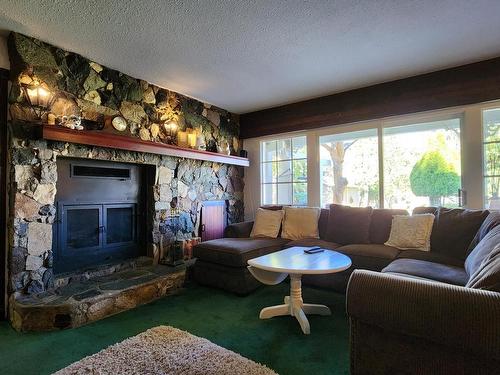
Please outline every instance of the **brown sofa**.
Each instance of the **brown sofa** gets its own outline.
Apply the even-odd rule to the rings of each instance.
[[[407,214],[404,210],[390,210],[354,209],[341,206],[335,206],[330,210],[322,208],[318,223],[320,238],[292,241],[282,238],[249,238],[253,225],[253,221],[229,225],[225,230],[224,238],[208,241],[195,246],[193,254],[197,259],[194,268],[194,278],[198,283],[224,289],[242,295],[248,294],[261,285],[247,270],[247,260],[292,246],[308,246],[319,245],[326,249],[335,249],[343,252],[351,257],[353,264],[350,270],[328,277],[305,277],[302,283],[344,291],[349,277],[353,269],[358,268],[374,270],[380,270],[391,262],[400,253],[397,249],[383,245],[389,236],[392,214]],[[328,228],[336,224],[332,219],[330,213],[334,208],[338,211],[336,217],[343,216],[342,224],[345,228],[343,235],[348,237],[357,233],[353,228],[360,225],[359,221],[363,221],[365,226],[364,236],[360,236],[363,243],[345,246],[335,241]],[[281,206],[265,207],[271,209],[280,209]],[[355,215],[350,218],[343,217],[350,213]],[[370,242],[371,232],[374,241]]]
[[[457,211],[452,212],[443,210],[437,212],[436,230],[441,226],[446,229],[449,237],[433,234],[431,238],[432,252],[415,255],[404,252],[380,272],[356,270],[351,277],[347,292],[347,310],[350,322],[351,374],[498,374],[500,370],[500,213],[490,213],[476,233],[475,237],[464,253],[458,238],[469,239],[465,234],[469,228],[459,221],[449,227],[455,219],[462,220],[464,216],[477,214],[477,212]],[[453,246],[456,253],[450,253]]]
[[[303,284],[332,289],[344,292],[351,273],[356,269],[380,271],[397,259],[413,258],[417,260],[432,260],[443,264],[463,265],[467,249],[488,213],[487,211],[451,210],[443,208],[417,208],[416,213],[431,212],[436,214],[436,221],[433,236],[435,246],[430,253],[416,252],[403,252],[398,249],[384,245],[389,237],[393,214],[408,214],[405,210],[357,208],[331,204],[330,209],[322,209],[319,220],[319,239],[309,239],[294,241],[281,238],[271,239],[249,238],[254,222],[246,222],[230,225],[226,228],[224,238],[201,243],[194,248],[194,255],[197,259],[194,269],[194,279],[201,284],[221,288],[239,294],[246,294],[259,287],[260,283],[253,278],[246,268],[247,260],[292,246],[311,246],[318,245],[326,249],[333,249],[349,256],[353,262],[351,268],[343,272],[329,275],[307,275],[303,277]],[[446,233],[453,238],[453,251],[448,251]],[[460,235],[457,239],[449,227],[460,225]],[[438,225],[440,211],[443,222]],[[281,207],[269,207],[275,209]]]

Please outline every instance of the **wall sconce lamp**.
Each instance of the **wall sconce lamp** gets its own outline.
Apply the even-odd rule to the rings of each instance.
[[[174,120],[169,120],[163,124],[166,132],[167,139],[167,143],[174,144],[176,144],[177,138],[178,125],[177,124]]]
[[[36,80],[34,80],[30,83],[21,83],[21,87],[25,98],[32,109],[37,119],[41,120],[44,115],[48,112],[53,101],[54,97],[53,93],[43,84]]]

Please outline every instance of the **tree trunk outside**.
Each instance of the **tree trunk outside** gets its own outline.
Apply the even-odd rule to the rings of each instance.
[[[435,197],[429,197],[430,205],[434,207],[438,207],[441,206],[441,197],[439,196]]]

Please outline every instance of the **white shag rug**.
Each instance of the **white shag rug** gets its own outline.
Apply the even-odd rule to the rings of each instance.
[[[86,357],[55,373],[54,375],[68,375],[83,374],[102,375],[106,374],[163,375],[216,375],[234,374],[243,375],[277,375],[274,371],[265,366],[255,362],[227,349],[221,347],[203,338],[198,337],[184,331],[168,326],[158,326],[107,348],[93,355]]]

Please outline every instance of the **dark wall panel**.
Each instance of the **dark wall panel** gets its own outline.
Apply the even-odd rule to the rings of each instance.
[[[245,114],[240,116],[241,138],[249,138],[292,131],[304,130],[399,115],[483,102],[500,98],[500,57],[498,58],[398,80],[296,103]]]

